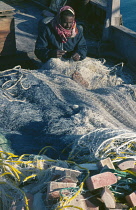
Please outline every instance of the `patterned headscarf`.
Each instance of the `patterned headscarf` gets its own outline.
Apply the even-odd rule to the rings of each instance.
[[[69,6],[65,6],[61,8],[57,15],[52,21],[52,25],[55,30],[62,40],[63,43],[66,43],[67,42],[67,38],[70,37],[70,38],[75,37],[78,32],[78,28],[77,30],[75,19],[73,22],[72,26],[70,30],[66,29],[61,26],[60,16],[61,12],[66,11],[64,10],[68,10],[75,15],[75,13],[73,9]]]

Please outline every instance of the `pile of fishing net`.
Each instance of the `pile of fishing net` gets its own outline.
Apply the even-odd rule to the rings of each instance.
[[[2,210],[24,209],[29,210],[29,209],[36,210],[38,205],[38,210],[42,210],[44,209],[51,210],[71,209],[71,207],[83,210],[82,206],[71,206],[69,203],[79,195],[85,195],[88,191],[84,184],[90,173],[89,169],[83,164],[78,165],[78,164],[70,160],[63,161],[59,160],[54,160],[49,158],[44,154],[47,148],[45,146],[39,153],[39,155],[25,154],[19,156],[9,152],[0,151],[0,191],[1,189],[0,198],[0,204]],[[81,174],[78,179],[78,182],[76,187],[61,189],[60,194],[60,198],[56,200],[47,200],[48,194],[48,186],[51,181],[59,183],[60,181],[57,175],[56,178],[53,178],[54,169],[56,166],[61,169],[78,170]],[[122,171],[115,169],[103,168],[102,173],[109,171],[113,173],[118,177],[120,177],[119,181],[115,184],[108,187],[112,191],[116,198],[118,202],[127,203],[124,199],[126,195],[131,193],[135,190],[136,178],[136,173],[130,170]],[[91,171],[94,171],[94,174],[98,173],[97,162],[94,164],[85,164],[89,166]],[[98,190],[92,194],[91,197],[99,196]],[[69,189],[69,193],[66,197],[62,192]],[[116,165],[116,160],[114,162]]]
[[[72,146],[76,147],[75,144],[80,145],[80,139],[83,139],[86,148],[86,140],[85,136],[94,135],[95,142],[99,142],[94,151],[97,151],[97,149],[104,140],[110,143],[109,139],[116,133],[116,136],[120,136],[117,144],[124,143],[124,139],[127,139],[129,134],[134,136],[135,141],[136,121],[136,108],[135,104],[136,98],[135,78],[123,69],[123,63],[115,66],[109,65],[103,61],[90,58],[86,58],[85,60],[77,62],[69,61],[63,61],[60,59],[50,59],[41,69],[35,70],[29,70],[23,69],[19,66],[2,72],[0,72],[0,106],[1,104],[0,120],[1,133],[8,141],[9,147],[17,154],[32,153],[37,154],[39,150],[46,146],[52,146],[58,151],[58,155],[51,151],[47,154],[53,158],[58,158],[60,153],[66,145],[72,145],[67,149],[71,151]],[[89,84],[88,88],[86,88],[79,83],[72,80],[72,74],[77,70]],[[89,138],[90,144],[87,143],[89,147],[89,152],[92,145],[92,137]],[[99,136],[99,135],[103,134],[101,142]],[[124,135],[123,140],[120,134]]]
[[[108,157],[112,158],[113,161],[118,161],[121,159],[129,157],[134,158],[136,159],[136,133],[128,130],[123,130],[115,129],[117,130],[108,129],[104,128],[106,129],[96,129],[96,130],[82,136],[77,140],[76,140],[74,144],[71,152],[69,156],[70,160],[74,160],[77,162],[94,162]]]
[[[19,209],[19,210],[24,208],[28,210],[29,208],[28,201],[27,196],[28,198],[28,193],[30,193],[35,196],[35,203],[33,203],[33,209],[37,210],[37,204],[39,210],[46,209],[41,196],[42,196],[42,192],[44,192],[51,177],[51,170],[53,169],[48,170],[44,170],[47,169],[53,162],[53,165],[62,166],[66,166],[66,164],[56,160],[52,160],[45,156],[46,155],[38,156],[30,155],[26,154],[19,157],[19,156],[12,154],[14,153],[9,153],[2,151],[0,151],[0,187],[1,191],[0,196],[0,201],[1,209],[4,210],[14,209]]]
[[[35,70],[29,70],[23,69],[19,66],[2,72],[0,72],[0,105],[1,109],[0,116],[0,133],[1,147],[2,147],[0,159],[1,169],[0,180],[1,178],[1,199],[3,207],[7,210],[15,206],[25,206],[28,208],[27,198],[26,193],[31,192],[35,197],[34,210],[39,206],[39,210],[46,208],[42,198],[43,193],[47,190],[47,183],[51,181],[52,166],[56,165],[65,168],[74,168],[78,164],[90,162],[95,163],[103,158],[110,157],[115,164],[119,160],[127,157],[136,158],[136,94],[135,79],[129,73],[124,71],[123,64],[114,66],[108,66],[104,61],[87,58],[83,61],[75,62],[71,61],[63,61],[59,59],[52,59],[45,64],[41,69]],[[83,78],[88,82],[89,85],[86,89],[80,82],[72,80],[72,76],[75,71],[80,73]],[[88,173],[86,169],[85,175],[81,179],[77,189],[73,189],[72,196],[83,190],[83,181]],[[35,202],[41,200],[41,206]],[[43,152],[37,155],[40,150]],[[50,167],[45,169],[45,165]],[[61,161],[64,160],[68,159],[68,161]]]
[[[76,71],[80,73],[83,77],[89,84],[88,89],[95,89],[99,88],[115,86],[126,83],[132,83],[134,79],[131,75],[126,73],[127,72],[122,71],[124,63],[120,63],[116,65],[107,64],[105,59],[97,59],[87,58],[83,61],[75,62],[71,59],[67,61],[62,58],[61,60],[59,59],[51,59],[42,66],[41,69],[47,69],[51,71],[52,73],[58,71],[58,75],[59,74],[65,75],[71,78],[72,74]]]

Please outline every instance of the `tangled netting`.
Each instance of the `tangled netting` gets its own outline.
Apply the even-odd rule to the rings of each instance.
[[[38,70],[29,70],[23,69],[19,66],[2,72],[0,72],[0,103],[1,107],[0,118],[1,133],[7,141],[6,143],[16,154],[31,153],[37,154],[40,149],[45,146],[51,146],[55,148],[58,154],[49,151],[48,155],[54,158],[58,158],[62,150],[69,144],[68,152],[72,149],[71,156],[75,151],[79,152],[84,149],[84,154],[81,154],[82,158],[86,156],[89,161],[108,156],[120,156],[122,151],[127,156],[134,156],[135,149],[134,144],[135,140],[136,122],[136,108],[135,104],[136,98],[135,77],[125,70],[122,63],[114,66],[105,62],[106,61],[87,58],[85,60],[77,62],[69,61],[63,61],[60,59],[51,59]],[[86,89],[80,82],[72,80],[72,75],[75,71],[80,73],[81,77],[88,82],[89,85]],[[76,158],[82,159],[77,154]],[[114,149],[118,147],[120,149]]]
[[[132,157],[136,160],[136,94],[135,77],[125,70],[122,63],[116,66],[108,65],[102,61],[88,58],[83,61],[78,62],[68,61],[63,61],[59,59],[51,59],[40,70],[29,70],[23,69],[19,66],[2,72],[0,72],[0,145],[1,149],[0,153],[0,208],[7,210],[15,208],[21,209],[24,208],[29,209],[28,199],[30,191],[34,197],[33,210],[37,210],[50,209],[56,210],[65,208],[71,200],[84,191],[83,187],[85,181],[89,174],[89,171],[76,164],[90,162],[96,165],[97,161],[110,156],[114,164],[118,161],[127,157]],[[79,186],[70,189],[69,197],[65,198],[62,190],[60,198],[57,204],[53,204],[45,203],[43,198],[51,179],[54,166],[75,169],[75,166],[85,171],[79,180]],[[122,198],[127,194],[129,188],[129,193],[134,192],[135,180],[135,173],[127,172],[111,171],[119,176],[123,177],[117,185],[113,186],[111,190]],[[82,85],[81,78],[73,79],[72,74],[78,72],[80,77],[89,83],[87,88]],[[62,159],[69,159],[63,162]],[[82,209],[80,206],[75,208]]]
[[[124,130],[120,130],[116,129],[117,130],[105,129],[96,129],[96,130],[89,133],[83,136],[78,140],[75,143],[69,157],[70,159],[75,160],[81,163],[82,162],[94,162],[97,160],[103,159],[109,157],[114,161],[119,161],[124,158],[129,157],[135,158],[136,160],[136,133]]]
[[[24,209],[29,210],[28,201],[28,193],[26,192],[31,192],[31,194],[35,194],[35,202],[33,205],[33,210],[36,210],[38,204],[39,210],[46,209],[42,199],[42,192],[44,192],[47,187],[47,185],[51,179],[51,174],[53,169],[45,170],[53,164],[54,166],[67,167],[69,166],[65,163],[65,162],[52,160],[47,157],[44,155],[40,156],[28,155],[17,156],[12,153],[8,153],[3,151],[0,151],[0,171],[1,169],[0,178],[0,205],[1,209],[6,210],[15,209],[13,208],[21,209],[26,208]]]
[[[84,164],[79,165],[74,162],[69,160],[65,161],[49,159],[44,153],[46,152],[47,146],[40,151],[38,155],[34,155],[24,154],[20,156],[8,152],[0,151],[0,193],[0,206],[2,210],[24,209],[28,210],[30,209],[37,210],[37,205],[39,210],[47,209],[48,210],[60,210],[71,207],[82,210],[86,209],[84,204],[82,207],[82,203],[75,202],[71,203],[76,197],[83,199],[81,195],[85,195],[88,190],[84,188],[84,184],[90,173],[88,169],[82,166]],[[120,171],[116,169],[103,168],[103,172],[109,171],[120,177],[119,181],[113,185],[108,187],[112,190],[117,200],[123,202],[126,195],[131,193],[135,190],[136,178],[136,173],[129,170],[124,171]],[[61,177],[57,176],[56,170],[61,171],[69,169],[73,170],[75,174],[75,168],[78,175],[78,183],[62,183],[67,186],[59,191],[60,197],[54,203],[54,200],[48,197],[48,187],[50,184],[55,182],[59,189],[60,179],[65,177],[65,175]],[[89,198],[94,197],[96,194],[98,197],[98,192],[91,194]],[[97,168],[97,161],[96,164],[92,164],[93,167]],[[72,185],[70,188],[68,184]]]

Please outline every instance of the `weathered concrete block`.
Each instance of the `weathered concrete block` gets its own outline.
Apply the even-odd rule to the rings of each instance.
[[[135,164],[134,168],[130,168],[129,170],[133,171],[131,172],[136,172],[136,166]]]
[[[116,206],[115,198],[111,191],[106,187],[102,190],[101,197],[101,198],[105,204],[106,207],[109,208],[115,208]]]
[[[136,205],[136,191],[132,193],[131,194],[126,196],[126,199],[128,203],[131,207],[135,207]]]
[[[64,209],[67,210],[75,210],[74,206],[76,206],[81,208],[85,210],[99,210],[99,207],[97,207],[90,202],[91,201],[85,200],[85,199],[82,195],[78,195],[77,197],[67,204],[67,206],[72,206],[74,207],[68,207]]]
[[[96,206],[91,202],[89,200],[85,200],[86,206],[87,206],[87,210],[99,210],[99,206],[97,204]]]
[[[54,167],[52,171],[52,180],[57,180],[61,182],[69,182],[74,183],[78,182],[77,176],[78,177],[81,173],[80,171],[68,169],[67,168],[55,167]]]
[[[114,209],[112,208],[105,208],[105,210],[129,210],[129,207],[127,205],[119,203],[116,203],[116,207]]]
[[[102,169],[102,167],[106,166],[111,169],[115,169],[115,168],[110,158],[105,158],[107,159],[100,160],[97,165],[99,169]]]
[[[60,197],[60,190],[61,190],[65,188],[69,188],[71,187],[75,188],[76,187],[76,183],[72,183],[56,182],[51,182],[48,184],[47,191],[47,195],[46,200],[51,199],[56,199]],[[69,194],[69,190],[67,189],[66,189],[64,190],[63,190],[63,194],[67,195]]]
[[[126,170],[132,168],[136,167],[135,166],[135,162],[136,162],[134,159],[127,159],[120,161],[118,164],[118,168],[121,170]]]
[[[94,194],[93,194],[89,191],[88,191],[83,195],[86,200],[87,201],[88,201],[92,204],[93,204],[95,208],[97,208],[101,210],[105,209],[105,207],[104,203],[100,197],[98,196],[94,196]]]
[[[107,186],[114,184],[117,182],[117,178],[116,177],[113,173],[109,172],[104,172],[106,173],[102,173],[92,176],[93,177],[88,177],[86,181],[86,184],[89,190],[92,191],[92,190]]]

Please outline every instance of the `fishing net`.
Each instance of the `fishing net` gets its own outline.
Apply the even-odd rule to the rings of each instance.
[[[25,154],[21,156],[14,155],[13,153],[3,152],[5,151],[0,151],[0,171],[1,169],[0,178],[0,189],[1,209],[6,210],[12,209],[17,206],[17,209],[21,209],[26,206],[26,209],[29,209],[28,204],[27,196],[27,192],[29,192],[37,197],[37,193],[40,192],[44,191],[47,187],[48,182],[51,181],[52,173],[52,168],[48,169],[51,165],[56,166],[64,167],[68,167],[68,165],[64,162],[50,159],[46,156],[41,154],[42,155],[29,155]],[[39,205],[39,210],[40,208],[40,203]],[[34,206],[36,205],[35,203]]]
[[[68,160],[67,161],[55,160],[48,158],[44,153],[46,148],[43,148],[39,153],[39,155],[34,155],[24,154],[20,156],[9,153],[0,150],[0,171],[1,169],[0,178],[0,192],[1,209],[4,210],[14,209],[14,208],[19,210],[23,208],[27,210],[31,209],[36,210],[38,205],[38,210],[47,209],[58,210],[63,208],[70,207],[72,201],[80,195],[84,195],[87,191],[87,190],[84,186],[85,181],[89,175],[89,171],[87,168],[83,167],[72,161]],[[59,182],[59,178],[54,176],[54,170],[57,165],[57,168],[61,167],[61,169],[73,169],[78,168],[80,175],[78,178],[78,182],[76,187],[68,187],[60,189],[60,198],[55,201],[51,199],[48,200],[47,191],[48,186],[51,181]],[[109,187],[117,198],[120,200],[124,199],[125,195],[134,191],[136,182],[135,178],[136,174],[128,170],[123,172],[118,170],[112,169],[104,168],[101,173],[109,171],[120,177],[118,183],[113,185]],[[84,208],[77,203],[77,205],[72,207],[83,210]],[[93,198],[98,192],[91,195]],[[68,191],[67,196],[65,195],[65,191]],[[32,206],[29,201],[31,197]]]
[[[71,152],[69,156],[69,159],[74,160],[81,163],[82,162],[95,162],[102,159],[109,157],[113,160],[115,161],[119,161],[124,158],[131,157],[136,159],[136,133],[126,130],[120,130],[116,129],[114,130],[104,128],[106,129],[97,129],[83,136],[76,141]]]
[[[6,151],[9,152],[13,152],[11,148],[11,142],[5,138],[5,136],[0,133],[0,150]]]
[[[136,96],[135,77],[125,70],[122,63],[115,66],[110,65],[101,60],[90,59],[88,58],[81,62],[65,61],[58,59],[52,59],[42,66],[42,68],[37,70],[29,70],[23,69],[19,66],[2,72],[0,72],[0,120],[0,140],[1,138],[0,166],[1,172],[0,176],[1,188],[0,201],[3,209],[8,210],[16,207],[29,209],[28,204],[28,197],[27,193],[31,193],[34,197],[33,209],[36,210],[38,205],[39,210],[46,209],[56,209],[68,206],[70,202],[80,194],[84,192],[83,186],[84,182],[88,175],[88,170],[84,168],[85,172],[83,176],[79,179],[79,185],[75,188],[71,188],[67,200],[61,190],[61,196],[59,201],[55,204],[51,204],[43,202],[43,195],[47,192],[47,184],[51,182],[53,167],[56,166],[73,169],[78,165],[74,162],[81,163],[92,162],[96,164],[98,160],[111,156],[112,161],[116,162],[127,157],[132,157],[136,159]],[[124,177],[118,186],[112,186],[112,190],[115,194],[119,194],[124,197],[127,190],[123,190],[129,188],[131,193],[136,180],[125,172]],[[75,71],[79,72],[84,79],[89,85],[86,89],[80,82],[72,80],[72,75]],[[62,159],[68,159],[68,161],[62,161]],[[130,181],[125,183],[125,179]]]
[[[60,59],[51,59],[42,66],[42,69],[48,69],[48,70],[52,69],[52,72],[57,69],[59,73],[63,74],[70,77],[76,71],[78,71],[84,78],[89,84],[89,89],[94,89],[106,87],[116,86],[125,83],[131,83],[136,79],[131,77],[133,76],[131,75],[126,72],[122,71],[123,69],[123,63],[119,63],[119,64],[113,66],[108,64],[105,59],[99,59],[87,58],[83,61],[75,62],[71,59],[69,61],[65,60],[62,57],[61,61]]]
[[[77,62],[69,61],[64,61],[60,59],[50,59],[41,69],[35,70],[29,70],[23,69],[19,66],[0,73],[1,80],[0,99],[1,109],[0,116],[1,120],[0,125],[1,129],[1,133],[11,144],[11,148],[16,154],[31,153],[37,154],[40,149],[45,146],[50,146],[56,150],[50,149],[46,154],[53,158],[60,158],[61,151],[67,146],[70,145],[62,156],[66,158],[73,145],[84,145],[88,147],[88,158],[93,160],[96,154],[96,159],[102,157],[108,156],[103,149],[108,146],[110,153],[112,148],[118,147],[128,141],[128,136],[132,135],[135,142],[136,118],[135,114],[136,112],[135,103],[136,99],[135,92],[135,77],[125,70],[122,63],[118,65],[114,66],[108,64],[103,60],[98,60],[90,58],[86,58],[85,60]],[[84,79],[88,82],[89,85],[87,89],[79,83],[72,80],[72,75],[75,71],[79,72]],[[129,150],[127,149],[128,154],[133,153],[132,149],[132,145],[128,144]],[[112,136],[116,133],[117,140],[113,145]],[[92,156],[90,158],[92,143],[94,144]],[[90,132],[94,139],[88,137]],[[120,132],[125,134],[122,139]],[[120,150],[115,154],[120,156]],[[86,134],[88,141],[86,144]],[[110,142],[113,147],[109,146]],[[107,140],[106,144],[103,142]],[[121,148],[123,152],[124,147]],[[99,148],[98,152],[95,151]],[[102,144],[102,148],[99,146]],[[98,142],[98,144],[93,143]]]

